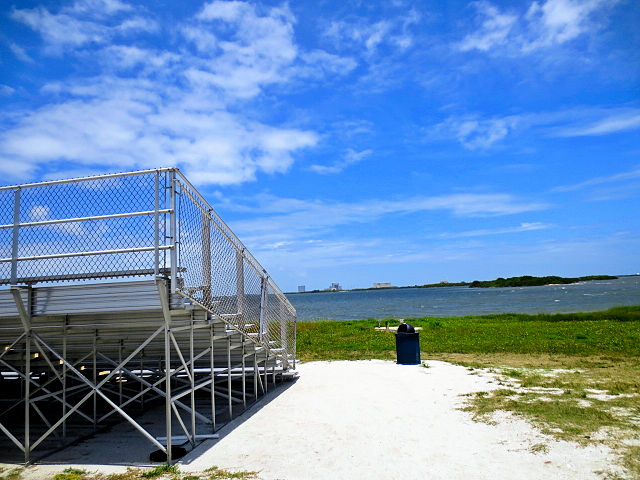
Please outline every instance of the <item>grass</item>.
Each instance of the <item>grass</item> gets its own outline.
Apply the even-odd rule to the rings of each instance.
[[[166,465],[161,465],[156,467],[151,470],[146,471],[140,474],[141,477],[147,479],[154,479],[163,475],[168,474],[177,475],[179,472],[177,465],[171,465],[164,464]]]
[[[21,477],[23,469],[21,468],[13,468],[8,470],[4,468],[0,468],[0,480],[19,480]]]
[[[54,475],[53,480],[84,480],[88,473],[84,470],[68,468],[61,473]]]
[[[234,479],[243,480],[256,479],[258,472],[248,471],[230,471],[214,466],[201,472],[193,472],[185,473],[180,471],[177,465],[170,466],[165,464],[151,469],[132,468],[128,468],[126,472],[106,475],[97,473],[90,473],[83,470],[68,468],[53,476],[51,480],[147,480],[151,479],[166,480],[229,480]],[[16,469],[6,473],[0,470],[0,480],[18,480],[23,469]],[[17,476],[8,476],[15,472]]]
[[[504,353],[570,355],[576,356],[606,355],[627,357],[640,355],[640,306],[632,307],[619,307],[601,312],[566,314],[504,314],[479,316],[407,319],[415,326],[423,327],[420,337],[421,351],[426,355],[445,353]],[[395,339],[392,333],[374,331],[379,321],[372,319],[359,321],[345,321],[299,322],[297,326],[297,355],[303,361],[317,360],[364,359],[378,358],[385,359],[395,359]],[[389,320],[390,325],[397,325],[399,321]]]
[[[493,413],[499,410],[510,411],[525,418],[545,433],[559,439],[575,441],[581,444],[605,443],[620,454],[621,462],[631,477],[640,479],[640,341],[640,306],[614,308],[601,312],[562,314],[510,314],[458,317],[407,319],[415,326],[424,327],[419,336],[422,358],[438,359],[466,366],[472,374],[482,374],[489,371],[498,376],[501,389],[470,395],[465,409],[471,412],[477,420],[491,422]],[[379,321],[371,319],[362,321],[298,323],[298,357],[305,361],[317,360],[395,359],[395,338],[393,333],[374,331]],[[544,443],[532,446],[532,452],[543,455],[548,448]],[[398,325],[397,321],[389,320],[390,325]]]

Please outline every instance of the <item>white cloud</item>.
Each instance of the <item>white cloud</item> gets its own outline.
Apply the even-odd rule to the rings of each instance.
[[[340,202],[328,202],[274,197],[269,195],[257,195],[251,199],[255,204],[247,205],[235,200],[228,203],[219,202],[217,208],[242,211],[245,217],[252,212],[259,214],[259,218],[232,222],[232,229],[249,243],[271,243],[314,238],[318,235],[332,230],[339,226],[354,224],[372,223],[386,216],[394,216],[436,211],[444,211],[456,216],[468,218],[504,216],[546,209],[548,205],[541,202],[524,201],[508,194],[453,194],[431,197],[409,197],[397,200],[370,200],[352,203]],[[520,228],[535,228],[535,224],[522,224]]]
[[[370,22],[362,17],[351,20],[342,20],[332,21],[324,33],[327,38],[331,39],[338,49],[342,49],[347,45],[363,49],[367,56],[373,56],[384,45],[403,50],[413,45],[413,36],[409,28],[420,20],[420,16],[416,10],[412,9],[407,14],[375,22]]]
[[[563,192],[574,191],[589,187],[597,186],[605,184],[621,182],[640,178],[640,168],[608,176],[603,176],[594,178],[575,184],[555,187],[552,191],[559,192]]]
[[[564,44],[581,36],[591,34],[601,27],[602,21],[598,14],[615,4],[618,0],[545,0],[531,2],[526,12],[503,11],[488,1],[480,1],[473,4],[478,12],[479,27],[458,43],[457,48],[462,51],[478,50],[482,51],[499,50],[504,53],[517,54],[524,54],[539,50]]]
[[[577,37],[584,33],[588,33],[594,27],[590,20],[591,15],[599,9],[607,5],[610,5],[616,1],[604,0],[548,0],[542,3],[534,1],[531,5],[525,16],[534,35],[523,47],[526,51],[557,44],[561,44]]]
[[[636,129],[640,129],[640,114],[636,109],[634,111],[615,113],[590,124],[576,127],[566,128],[557,132],[557,136],[567,137],[584,136],[596,136],[609,134]]]
[[[242,102],[259,96],[269,87],[279,84],[348,73],[356,67],[355,60],[319,50],[300,51],[293,36],[295,19],[288,7],[264,7],[245,2],[210,2],[195,17],[174,27],[189,42],[172,49],[152,50],[118,34],[129,29],[146,30],[155,28],[156,23],[135,13],[128,4],[114,0],[85,0],[53,12],[43,8],[14,10],[13,17],[41,34],[47,52],[76,54],[73,48],[111,41],[109,45],[92,50],[91,58],[81,51],[82,59],[107,68],[101,76],[89,78],[72,77],[44,86],[40,91],[56,100],[34,109],[12,112],[14,122],[0,136],[0,158],[3,163],[21,165],[13,171],[16,181],[32,176],[41,164],[54,171],[143,168],[160,165],[179,165],[198,183],[234,184],[254,180],[259,173],[271,174],[287,172],[299,150],[315,146],[319,138],[316,132],[293,125],[274,126],[246,114]],[[133,68],[137,76],[129,77]]]
[[[119,13],[130,11],[132,7],[122,2],[115,0],[79,0],[70,6],[62,8],[58,13],[54,13],[43,7],[39,7],[31,9],[14,9],[11,14],[12,18],[25,24],[40,34],[45,42],[47,52],[57,54],[65,52],[70,48],[78,48],[91,44],[102,44],[110,40],[119,33],[130,31],[150,31],[157,28],[155,22],[149,19],[137,16],[125,20],[121,22],[104,21]]]
[[[119,12],[124,12],[133,10],[132,6],[119,0],[76,0],[73,5],[64,10],[79,14],[87,14],[91,16],[97,16],[112,15]]]
[[[4,95],[8,96],[12,95],[15,91],[15,89],[7,85],[1,84],[0,85],[0,95]]]
[[[70,222],[66,223],[61,223],[46,225],[40,228],[43,228],[51,230],[76,235],[84,235],[85,230],[80,222]],[[29,219],[33,222],[38,222],[52,220],[49,207],[45,205],[34,205],[29,211]]]
[[[451,117],[429,129],[426,135],[432,139],[445,138],[454,138],[460,142],[464,147],[470,150],[485,150],[491,148],[498,142],[504,139],[507,135],[513,131],[520,121],[520,117],[514,115],[501,118],[496,118],[482,119],[475,116],[457,116]]]
[[[310,131],[270,127],[258,122],[248,121],[237,114],[231,113],[199,93],[173,95],[171,89],[161,90],[155,83],[148,86],[153,90],[146,90],[145,83],[131,84],[125,82],[114,81],[93,86],[94,92],[87,88],[83,97],[43,107],[23,117],[17,126],[0,136],[0,156],[8,159],[21,160],[30,165],[58,160],[77,166],[103,165],[112,169],[145,168],[160,165],[182,165],[197,183],[231,184],[254,180],[257,172],[273,173],[286,171],[293,161],[292,154],[299,149],[312,146],[317,142],[317,135]],[[163,93],[169,98],[162,100],[156,97]]]
[[[299,56],[306,66],[298,67],[300,72],[303,76],[318,76],[318,70],[325,73],[343,75],[347,74],[357,67],[357,61],[350,57],[344,57],[332,54],[322,50],[315,50],[303,53]],[[309,67],[312,69],[305,75],[302,70]]]
[[[229,221],[231,228],[270,271],[290,270],[293,278],[298,278],[300,266],[331,271],[337,266],[449,261],[477,258],[480,247],[469,250],[468,244],[479,241],[471,237],[531,231],[547,228],[543,223],[523,223],[514,227],[505,227],[500,231],[480,230],[450,238],[440,238],[437,234],[425,235],[423,226],[439,215],[448,214],[465,218],[465,223],[474,222],[473,218],[498,217],[546,209],[549,205],[504,194],[458,194],[435,196],[408,197],[391,200],[369,200],[353,202],[333,202],[321,200],[304,200],[259,194],[246,199],[223,197],[216,202],[216,209],[227,218],[232,217],[231,212],[241,212],[241,220]],[[380,239],[375,233],[389,227],[386,221],[403,215],[414,215],[411,219],[401,223],[413,225],[412,232],[392,233]],[[344,233],[358,230],[358,225],[364,225],[367,232],[366,239]]]
[[[547,229],[551,227],[551,225],[538,222],[526,222],[519,225],[520,226],[491,229],[480,229],[461,232],[447,233],[440,234],[437,238],[457,238],[472,237],[496,235],[526,232],[538,230]]]
[[[53,14],[41,7],[32,9],[14,10],[12,16],[16,20],[20,21],[40,33],[47,44],[52,50],[59,50],[65,47],[77,47],[89,43],[103,43],[108,37],[109,28],[94,22],[79,20],[69,15],[63,14]]]
[[[346,75],[358,65],[352,58],[335,55],[318,49],[306,52],[299,49],[295,42],[294,31],[295,18],[287,7],[262,8],[246,2],[216,2],[206,4],[197,16],[197,21],[182,28],[182,34],[198,51],[202,61],[185,71],[185,75],[194,87],[217,88],[236,98],[250,98],[256,96],[267,86],[284,83],[297,78],[322,78],[328,75]],[[224,25],[223,29],[218,28],[220,24]]]
[[[328,165],[323,165],[315,164],[310,166],[309,169],[317,173],[324,174],[330,174],[339,173],[344,170],[348,166],[359,162],[370,155],[373,151],[369,149],[358,152],[352,149],[348,149],[343,158],[336,161]]]
[[[23,48],[18,45],[14,43],[9,43],[9,47],[13,54],[20,60],[24,62],[31,63],[35,62],[34,61],[26,52]]]
[[[489,3],[484,1],[475,3],[479,16],[483,19],[480,28],[475,32],[466,36],[463,41],[459,44],[459,49],[465,51],[477,49],[483,51],[487,51],[495,46],[504,44],[517,21],[517,17],[513,15],[502,13],[496,7]]]
[[[493,117],[485,118],[474,114],[450,116],[441,122],[425,129],[427,140],[446,140],[455,139],[466,148],[470,150],[487,150],[493,147],[511,135],[532,132],[544,137],[570,137],[603,135],[632,130],[640,128],[640,109],[625,106],[604,108],[582,107],[546,112],[521,113],[502,117]]]

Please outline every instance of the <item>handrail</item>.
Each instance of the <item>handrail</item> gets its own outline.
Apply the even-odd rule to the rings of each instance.
[[[115,173],[73,178],[38,182],[6,186],[0,186],[0,191],[7,190],[13,190],[17,188],[27,188],[63,184],[112,178],[132,176],[147,174],[157,172],[178,171],[177,167],[164,167],[162,168],[152,169],[129,172],[121,172]]]

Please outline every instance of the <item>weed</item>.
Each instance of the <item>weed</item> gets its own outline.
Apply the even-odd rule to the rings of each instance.
[[[137,480],[142,478],[142,471],[138,468],[128,468],[126,472],[122,473],[118,473],[106,475],[101,477],[100,480]]]
[[[22,468],[18,468],[10,470],[8,472],[3,475],[0,475],[0,480],[19,480],[21,477],[23,470]],[[0,473],[4,473],[6,469],[2,468],[1,470],[0,468]]]
[[[534,445],[529,449],[533,453],[544,453],[544,454],[548,453],[549,449],[548,445],[544,443],[539,443]]]
[[[239,479],[243,480],[256,478],[257,472],[251,471],[245,471],[231,472],[214,466],[204,471],[208,475],[208,479],[212,480],[233,479]]]
[[[163,464],[165,465],[160,465],[150,470],[143,472],[140,476],[147,479],[153,479],[168,473],[176,475],[180,474],[179,473],[179,469],[177,465],[171,465]]]
[[[84,480],[88,474],[85,470],[70,468],[66,468],[60,473],[54,475],[53,480]]]

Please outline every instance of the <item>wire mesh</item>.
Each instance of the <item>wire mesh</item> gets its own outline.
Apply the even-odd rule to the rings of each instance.
[[[177,290],[182,294],[201,304],[228,324],[268,350],[277,354],[286,365],[293,357],[295,350],[295,310],[277,286],[229,228],[183,176],[179,173],[176,183],[178,231],[178,273]]]
[[[176,168],[146,171],[0,188],[0,284],[12,284],[154,275],[159,273],[170,277],[173,290],[203,307],[250,339],[281,358],[285,367],[295,354],[295,310],[271,278],[201,195]]]

